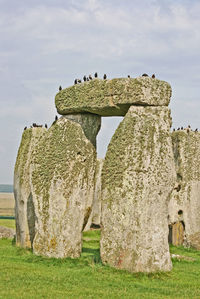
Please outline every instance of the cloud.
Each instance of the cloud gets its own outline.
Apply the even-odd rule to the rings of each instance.
[[[174,1],[170,0],[128,0],[124,1],[118,0],[48,0],[12,1],[0,0],[0,37],[1,41],[0,56],[0,77],[1,103],[0,118],[2,123],[0,127],[0,133],[7,142],[6,148],[9,156],[17,151],[21,131],[25,125],[34,122],[51,122],[55,116],[54,97],[60,84],[65,88],[73,83],[74,78],[97,71],[101,76],[105,71],[109,77],[128,76],[126,75],[137,76],[144,72],[151,73],[155,72],[157,77],[171,82],[173,89],[172,103],[174,123],[180,126],[179,122],[191,122],[193,126],[200,126],[198,115],[200,68],[199,64],[200,32],[200,3],[196,0],[191,1],[183,0]],[[101,153],[105,152],[105,148],[108,141],[119,121],[105,119],[100,133],[101,145]],[[6,173],[8,167],[5,156],[0,162]],[[9,153],[11,146],[13,151]],[[9,146],[7,141],[10,137]]]

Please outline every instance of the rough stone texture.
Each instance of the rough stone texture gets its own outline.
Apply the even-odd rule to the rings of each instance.
[[[172,193],[169,205],[169,224],[173,224],[182,220],[185,226],[185,236],[184,245],[191,246],[200,249],[200,238],[197,236],[200,236],[200,158],[200,133],[191,131],[187,132],[187,130],[182,130],[173,132],[172,133],[172,139],[175,163],[176,167],[177,176],[177,180],[175,188]]]
[[[171,269],[171,264],[168,241],[168,224],[167,220],[168,210],[168,201],[176,179],[175,169],[172,148],[171,136],[169,131],[171,123],[170,110],[166,107],[137,107],[131,106],[124,119],[120,124],[110,142],[103,167],[102,174],[102,225],[101,240],[100,244],[102,261],[117,268],[126,269],[132,272],[142,272],[167,271]]]
[[[31,128],[33,129],[28,129],[23,132],[22,138],[17,157],[15,166],[14,177],[14,188],[15,206],[16,228],[16,241],[17,245],[24,247],[31,247],[35,232],[35,228],[34,225],[36,216],[33,212],[34,210],[34,206],[31,193],[30,172],[30,166],[32,162],[33,156],[36,154],[35,149],[37,145],[46,134],[47,130],[43,128]]]
[[[1,226],[0,227],[0,239],[2,238],[6,238],[13,239],[15,235],[15,230],[13,229]]]
[[[55,102],[58,113],[64,115],[66,114],[90,112],[96,114],[104,116],[124,116],[131,105],[167,106],[169,103],[171,95],[171,87],[167,82],[147,77],[140,77],[138,78],[121,78],[109,80],[94,79],[94,80],[75,85],[60,91],[55,98]]]
[[[88,113],[84,113],[86,114],[75,114],[63,116],[67,119],[71,120],[80,124],[83,130],[85,135],[90,141],[94,146],[96,149],[96,137],[100,129],[101,125],[101,117],[98,116],[94,114]]]
[[[102,169],[104,161],[104,159],[97,159],[97,163],[95,177],[95,185],[94,200],[92,214],[92,223],[96,225],[100,225],[101,223],[101,179]]]
[[[81,252],[82,246],[81,241],[82,235],[82,231],[87,222],[90,215],[93,200],[95,167],[96,163],[96,149],[86,136],[80,124],[91,123],[91,132],[96,136],[98,132],[100,123],[100,117],[94,115],[86,114],[81,116],[74,116],[74,119],[65,117],[62,117],[56,122],[52,126],[48,131],[43,141],[37,145],[37,149],[38,155],[34,155],[34,161],[32,171],[32,195],[34,199],[35,207],[39,216],[36,225],[36,234],[33,243],[33,250],[36,254],[62,258],[65,257],[79,257]],[[90,136],[90,140],[94,140],[94,136]]]
[[[94,192],[94,197],[93,201],[92,210],[86,226],[85,227],[84,231],[86,231],[90,229],[92,224],[94,228],[95,227],[100,226],[101,222],[101,176],[104,159],[97,159],[96,164],[95,176],[95,180],[94,185],[95,185]]]

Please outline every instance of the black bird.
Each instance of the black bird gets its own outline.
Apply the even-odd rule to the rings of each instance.
[[[106,80],[107,79],[107,75],[105,74],[104,73],[103,79]]]
[[[97,71],[94,75],[95,78],[99,78],[98,77]]]
[[[60,87],[59,85],[59,91],[63,90],[62,89],[61,85]]]
[[[81,80],[80,79],[76,80],[79,82],[77,83],[81,83]]]
[[[45,128],[48,128],[47,124],[45,124]]]
[[[145,73],[141,76],[148,77],[148,74]]]
[[[188,124],[188,128],[191,128],[190,124],[189,126]]]
[[[128,75],[128,78],[130,78],[130,75]]]
[[[180,130],[180,128],[176,129],[179,130]]]
[[[87,79],[86,76],[84,76],[83,79],[84,83]]]
[[[173,131],[175,131],[175,128],[173,128]]]
[[[181,127],[181,130],[183,130],[183,127]]]
[[[155,74],[154,75],[153,73],[152,78],[155,78]]]
[[[195,132],[198,132],[198,128],[197,129],[196,127]]]
[[[89,78],[87,76],[87,81],[89,81]]]
[[[28,127],[24,127],[24,132],[27,128]]]
[[[56,122],[58,120],[58,116],[56,114],[55,119]]]
[[[77,84],[78,83],[76,78],[74,81],[74,84]]]
[[[89,74],[89,79],[92,80],[92,76],[90,75]]]

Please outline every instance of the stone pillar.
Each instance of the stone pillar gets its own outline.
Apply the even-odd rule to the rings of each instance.
[[[184,225],[185,232],[184,233],[184,244],[195,248],[200,250],[200,158],[200,132],[195,132],[190,129],[185,129],[178,131],[172,132],[172,139],[174,156],[176,168],[177,178],[175,187],[172,193],[170,198],[169,209],[169,225],[172,225],[181,221]]]
[[[32,159],[35,153],[35,149],[37,145],[45,135],[47,130],[43,128],[31,128],[33,129],[28,129],[23,132],[22,138],[17,157],[15,166],[14,177],[14,187],[15,207],[16,229],[16,241],[17,245],[24,247],[32,247],[35,231],[35,224],[36,218],[33,200],[32,198],[31,187],[30,166],[32,162]]]
[[[101,117],[96,115],[92,115],[88,113],[83,115],[73,115],[63,116],[53,124],[48,131],[45,139],[37,146],[37,155],[34,156],[34,162],[31,171],[31,187],[36,209],[39,216],[36,227],[36,232],[33,244],[33,250],[36,254],[59,258],[70,257],[75,258],[80,256],[82,248],[82,231],[86,225],[92,209],[94,186],[94,180],[96,161],[95,139],[100,127]]]
[[[174,186],[176,176],[173,155],[171,138],[169,130],[171,125],[170,110],[166,107],[153,107],[131,106],[125,117],[118,127],[109,144],[102,172],[102,229],[100,246],[102,261],[114,267],[134,272],[169,271],[172,267],[170,258],[168,240],[168,224],[167,220],[168,212],[168,200]]]

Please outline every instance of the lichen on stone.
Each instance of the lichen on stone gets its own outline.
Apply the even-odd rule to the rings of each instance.
[[[168,235],[167,218],[168,214],[167,207],[169,196],[174,186],[176,177],[174,164],[170,131],[170,110],[166,107],[151,107],[131,106],[125,117],[118,127],[109,144],[102,170],[102,223],[101,246],[101,257],[103,262],[115,267],[128,270],[132,272],[170,271],[171,266],[168,243]]]
[[[96,79],[69,87],[60,91],[55,98],[55,103],[58,113],[63,114],[84,113],[88,112],[105,116],[124,116],[131,105],[167,106],[169,103],[171,95],[171,87],[167,82],[147,77],[141,77],[137,78],[120,78],[109,80],[104,80]]]
[[[81,250],[81,234],[84,224],[84,220],[91,209],[93,199],[95,166],[96,162],[96,151],[94,146],[85,135],[82,126],[76,121],[67,119],[66,117],[62,117],[52,125],[45,137],[38,145],[36,149],[37,153],[33,158],[33,165],[31,175],[32,181],[32,192],[36,202],[36,207],[39,215],[37,232],[33,244],[33,249],[36,254],[58,257],[76,257],[80,256]],[[100,117],[97,117],[97,123]],[[98,124],[96,132],[98,132]]]

